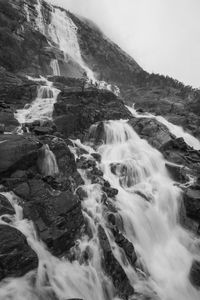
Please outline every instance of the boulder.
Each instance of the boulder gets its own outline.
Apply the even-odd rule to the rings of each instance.
[[[131,285],[123,269],[119,263],[116,259],[112,252],[107,235],[106,235],[105,231],[101,225],[99,225],[98,230],[98,235],[102,252],[102,265],[106,273],[109,277],[111,277],[113,284],[117,292],[118,296],[122,298],[123,299],[127,299],[134,294],[134,289]]]
[[[91,125],[97,122],[106,120],[115,119],[126,119],[131,117],[131,113],[127,109],[121,100],[118,98],[111,92],[103,90],[87,90],[84,92],[76,92],[62,91],[59,95],[57,101],[54,106],[54,121],[58,130],[67,137],[73,134],[75,136],[85,132]]]
[[[0,174],[9,171],[7,172],[12,172],[20,167],[21,169],[25,169],[32,165],[33,165],[37,158],[37,151],[40,147],[40,143],[35,139],[17,135],[4,135],[0,136],[0,158],[1,156],[0,165]]]
[[[14,209],[7,198],[4,195],[0,194],[0,216],[7,214],[9,215],[13,215],[15,214],[15,210]]]
[[[200,189],[190,188],[189,188],[184,192],[183,196],[185,208],[186,209],[186,213],[187,217],[188,217],[200,223]]]
[[[195,287],[200,288],[200,261],[194,260],[191,267],[189,277],[191,282]]]
[[[57,191],[53,194],[50,188],[42,181],[33,179],[34,180],[29,181],[30,192],[28,197],[29,201],[23,204],[24,214],[25,217],[32,220],[34,222],[40,237],[48,246],[52,253],[59,255],[67,252],[74,244],[76,239],[80,234],[82,226],[84,223],[83,215],[82,214],[80,201],[78,197],[69,191],[61,192]]]
[[[30,247],[27,242],[25,236],[21,232],[14,228],[9,226],[0,224],[0,279],[7,277],[20,277],[24,275],[28,272],[32,270],[37,268],[38,264],[38,259],[36,254]]]

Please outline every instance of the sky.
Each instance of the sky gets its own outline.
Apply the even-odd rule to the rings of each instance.
[[[90,19],[96,23],[101,28],[103,32],[136,60],[142,68],[149,72],[158,73],[168,75],[194,87],[200,88],[200,0],[47,0],[55,4],[61,6],[75,13]]]

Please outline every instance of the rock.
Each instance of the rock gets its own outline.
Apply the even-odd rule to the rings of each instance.
[[[86,169],[93,168],[97,165],[96,164],[95,160],[89,159],[83,156],[82,156],[76,160],[76,164],[78,169]]]
[[[36,254],[30,247],[27,242],[25,236],[21,232],[14,228],[9,226],[0,224],[0,279],[7,277],[20,277],[24,275],[28,272],[32,270],[37,268],[38,264],[38,259]]]
[[[17,135],[2,135],[0,138],[0,158],[1,156],[0,165],[0,174],[7,171],[12,172],[20,167],[21,169],[25,169],[29,166],[33,165],[37,158],[37,151],[40,147],[40,143],[36,140]]]
[[[105,193],[106,193],[108,197],[113,198],[118,194],[118,190],[114,188],[103,186],[103,188],[102,188]]]
[[[81,201],[83,201],[86,197],[87,199],[87,195],[88,196],[86,191],[85,191],[84,187],[78,187],[78,190],[77,188],[76,193]]]
[[[100,224],[98,228],[98,233],[99,239],[103,254],[102,261],[102,265],[105,270],[106,274],[110,277],[111,277],[113,284],[117,292],[118,296],[122,298],[123,299],[127,299],[134,294],[134,290],[129,281],[123,269],[119,263],[114,256],[112,252],[110,244],[106,234],[102,226]]]
[[[55,155],[59,171],[59,182],[64,186],[68,186],[67,190],[69,188],[73,191],[80,185],[84,183],[79,173],[78,173],[76,165],[74,156],[71,152],[67,144],[68,141],[63,141],[65,140],[56,137],[52,137],[44,136],[45,137],[40,137],[40,141],[45,144],[48,144],[50,149],[54,154]]]
[[[15,214],[15,210],[14,209],[7,198],[1,194],[0,195],[0,216],[5,215],[3,214],[13,215]]]
[[[91,155],[96,161],[100,163],[101,161],[101,155],[98,153],[92,153]]]
[[[3,134],[5,130],[5,125],[4,124],[0,124],[0,134]]]
[[[165,163],[165,165],[173,179],[173,180],[177,181],[181,183],[186,183],[188,180],[187,173],[189,173],[189,169],[188,171],[183,167],[178,165],[167,163]]]
[[[126,119],[132,116],[123,103],[123,102],[112,93],[108,91],[102,90],[87,90],[84,92],[70,92],[64,91],[59,94],[57,101],[54,106],[54,121],[58,130],[67,137],[72,134],[76,136],[81,133],[83,133],[93,124],[97,122],[106,120],[115,119]],[[83,97],[87,102],[87,106],[83,101]]]
[[[165,144],[169,142],[173,139],[173,136],[169,131],[167,127],[155,119],[153,118],[142,118],[136,119],[138,118],[134,118],[130,119],[129,123],[133,128],[140,136],[141,137],[146,139],[151,145],[159,150]]]
[[[195,287],[200,288],[200,261],[198,261],[194,260],[191,267],[189,277],[191,282]]]
[[[116,244],[121,248],[123,249],[126,256],[131,265],[134,266],[137,260],[137,255],[136,255],[134,247],[132,243],[127,239],[126,238],[123,234],[119,232],[119,230],[114,229],[112,230],[115,240]]]
[[[200,189],[196,189],[188,188],[184,193],[183,195],[184,203],[186,211],[186,216],[200,223]]]
[[[33,130],[36,135],[43,135],[52,134],[54,130],[50,127],[40,127],[38,126],[33,129],[35,130]]]
[[[13,174],[12,172],[11,178],[21,178],[19,179],[24,178],[24,180],[27,176],[26,171],[24,170],[19,170],[15,171]]]
[[[21,198],[25,200],[29,200],[30,193],[30,189],[28,183],[26,182],[24,182],[16,186],[13,190],[16,195]]]
[[[63,192],[57,192],[52,194],[48,186],[44,185],[46,184],[40,180],[30,180],[29,183],[30,190],[29,201],[23,205],[24,211],[24,216],[32,220],[35,224],[39,235],[42,240],[47,244],[49,248],[54,254],[59,255],[67,252],[74,244],[76,239],[80,234],[82,226],[84,223],[84,221],[81,209],[81,205],[79,199],[74,194],[69,191]]]

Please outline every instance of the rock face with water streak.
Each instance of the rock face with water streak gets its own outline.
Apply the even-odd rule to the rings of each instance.
[[[37,268],[38,264],[38,259],[36,254],[31,248],[28,244],[25,237],[21,232],[14,228],[9,226],[0,224],[0,236],[1,240],[0,245],[0,280],[6,277],[11,277],[22,276],[33,269]]]
[[[25,137],[17,135],[0,135],[0,158],[1,156],[0,165],[0,173],[10,172],[10,173],[15,170],[19,168],[18,167],[26,169],[28,166],[32,165],[37,158],[37,152],[41,145],[36,139],[28,137]]]
[[[28,202],[23,205],[25,217],[35,222],[35,224],[40,237],[48,246],[51,251],[55,254],[59,255],[68,251],[74,245],[76,238],[78,238],[80,234],[81,228],[83,226],[84,222],[79,199],[69,191],[63,192],[59,192],[53,194],[49,186],[39,180],[32,180],[28,182],[29,192],[27,196],[27,200]]]
[[[117,98],[114,94],[108,91],[90,90],[83,92],[63,92],[59,94],[58,101],[55,105],[54,114],[54,120],[58,130],[66,136],[75,135],[81,133],[88,129],[94,123],[100,121],[112,119],[126,119],[132,116],[126,108],[121,100]]]

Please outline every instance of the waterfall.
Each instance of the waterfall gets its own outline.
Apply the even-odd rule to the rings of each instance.
[[[37,254],[39,259],[39,266],[37,272],[31,272],[22,278],[8,279],[1,283],[0,299],[9,300],[33,300],[51,299],[51,291],[58,300],[76,298],[87,300],[117,300],[111,279],[107,277],[102,267],[101,260],[102,256],[98,234],[98,226],[102,225],[109,240],[113,254],[123,269],[137,294],[130,299],[175,300],[199,300],[200,294],[189,282],[188,276],[193,259],[200,258],[192,236],[181,227],[178,222],[178,212],[181,199],[181,192],[169,176],[165,167],[165,161],[161,154],[138,136],[126,121],[107,121],[103,123],[103,143],[96,149],[102,159],[99,165],[104,174],[104,179],[109,181],[111,186],[118,189],[118,194],[112,204],[116,207],[118,217],[116,222],[121,223],[120,227],[123,234],[134,245],[138,259],[138,268],[133,267],[128,261],[124,260],[107,223],[108,212],[102,202],[102,192],[101,185],[96,183],[92,184],[86,172],[80,171],[85,183],[83,187],[88,195],[82,202],[83,212],[91,231],[91,237],[83,236],[76,245],[76,259],[73,263],[65,259],[58,259],[47,251],[42,242],[38,240],[32,222],[23,218],[20,208],[16,203],[16,198],[11,192],[5,195],[15,208],[16,213],[11,225],[20,230],[27,238],[29,244]],[[94,151],[91,145],[84,145],[79,141],[73,141],[74,145],[71,149],[74,153],[80,147],[90,152],[84,156],[91,158],[90,154]],[[44,164],[48,165],[47,161],[52,159],[46,144],[43,148],[43,155],[48,158]],[[85,251],[90,254],[85,262],[84,256]],[[93,126],[91,129],[94,136],[97,128]],[[47,173],[51,168],[47,167]]]
[[[53,59],[52,58],[51,63],[50,65],[53,71],[53,75],[56,76],[60,76],[61,75],[58,61],[57,59]]]
[[[58,45],[60,50],[63,51],[66,62],[68,61],[68,57],[72,58],[75,62],[79,64],[87,74],[88,78],[95,81],[94,75],[92,71],[87,67],[82,58],[78,40],[77,33],[77,27],[65,11],[63,11],[57,8],[53,8],[51,23],[48,27],[48,34],[52,42],[53,42]]]
[[[46,85],[39,85],[36,98],[31,104],[27,105],[22,109],[17,110],[15,114],[15,118],[17,119],[20,124],[29,123],[30,123],[36,120],[44,121],[47,120],[51,120],[53,111],[54,104],[60,91],[57,89],[53,87],[53,83],[42,77],[38,79],[28,77],[32,80],[37,82],[44,81]]]
[[[133,107],[126,106],[135,118],[153,118],[155,119],[167,127],[171,133],[175,135],[178,138],[182,137],[187,144],[192,147],[196,150],[200,150],[200,141],[196,138],[184,130],[181,126],[175,125],[165,119],[164,117],[160,116],[153,116],[155,115],[148,113],[144,114],[140,114],[134,109],[134,105]]]
[[[50,149],[48,145],[46,144],[45,146],[44,144],[40,150],[40,152],[37,164],[41,174],[44,176],[50,176],[54,177],[59,174],[59,171],[55,155],[54,154]]]

